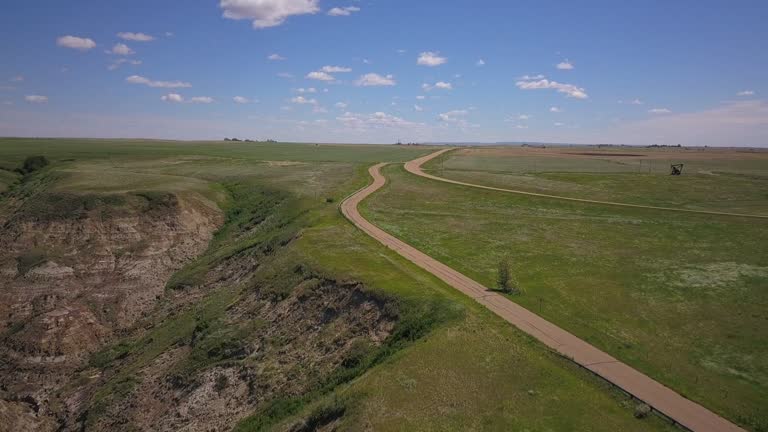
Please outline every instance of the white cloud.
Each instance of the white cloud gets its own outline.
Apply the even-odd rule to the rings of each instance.
[[[118,69],[121,65],[126,64],[135,65],[133,66],[141,65],[143,61],[139,60],[134,60],[123,58],[119,58],[109,65],[108,68],[110,70],[114,70]]]
[[[554,106],[550,108],[549,111],[553,113],[558,113],[562,112],[562,109],[558,107]]]
[[[518,116],[518,120],[524,120],[522,121],[528,120],[532,117],[531,116],[526,114],[522,114]]]
[[[179,94],[173,93],[169,93],[169,94],[161,96],[161,100],[166,102],[179,103],[183,103],[184,101],[184,97]]]
[[[251,103],[251,100],[245,97],[241,96],[234,96],[233,99],[234,102],[238,104],[246,104]]]
[[[276,53],[273,53],[267,57],[268,60],[273,61],[281,61],[286,60],[286,58]]]
[[[155,88],[185,88],[192,87],[190,83],[179,81],[154,81],[144,77],[136,75],[133,75],[126,78],[126,81],[132,84],[140,84]]]
[[[403,54],[407,52],[407,50],[403,49],[398,49],[395,51],[399,54]]]
[[[360,86],[394,86],[396,83],[394,79],[393,75],[388,75],[384,76],[374,73],[369,73],[361,76],[355,83],[355,85]]]
[[[298,96],[291,99],[291,102],[297,104],[302,104],[317,105],[318,101],[315,99],[308,99],[302,96]]]
[[[521,89],[526,90],[549,89],[554,89],[558,92],[566,94],[569,97],[580,99],[586,99],[588,96],[583,88],[578,87],[574,85],[559,83],[555,81],[552,81],[545,79],[530,81],[517,81],[516,86]]]
[[[564,123],[560,122],[555,122],[554,125],[555,126],[559,127],[564,126]]]
[[[644,104],[641,100],[637,98],[631,101],[630,100],[630,104],[635,105],[642,105]]]
[[[126,45],[121,43],[116,43],[113,47],[110,52],[112,54],[125,56],[135,54],[135,52],[131,48]]]
[[[281,78],[290,79],[294,78],[294,75],[290,73],[286,72],[280,72],[275,75]]]
[[[468,114],[468,110],[454,110],[439,114],[438,117],[441,121],[449,123],[456,123],[460,121],[464,117]]]
[[[152,41],[155,39],[153,36],[142,33],[121,32],[116,35],[121,39],[139,42],[147,42]]]
[[[359,7],[351,6],[345,7],[335,7],[329,10],[327,14],[331,16],[348,16],[355,12],[361,11]]]
[[[214,99],[210,97],[204,96],[200,96],[196,97],[193,97],[190,99],[190,103],[205,104],[209,104],[214,102]]]
[[[744,91],[739,91],[737,94],[737,96],[751,96],[755,95],[755,92],[752,90],[742,90]]]
[[[411,122],[398,117],[382,112],[376,112],[372,114],[362,114],[346,112],[342,115],[335,118],[346,127],[358,131],[367,131],[373,129],[387,129],[394,128],[398,129],[405,128],[413,128],[424,125],[417,123]]]
[[[348,106],[348,104],[343,102],[337,102],[334,106],[339,109],[346,109]]]
[[[423,107],[420,106],[416,104],[415,103],[413,107],[414,109],[414,110],[418,112],[422,112],[423,111]]]
[[[89,50],[95,47],[96,43],[92,39],[88,38],[84,38],[68,35],[57,38],[57,45],[62,47],[80,50],[85,51]]]
[[[654,114],[666,114],[671,113],[671,110],[670,110],[666,108],[652,108],[654,109],[649,109],[648,112]]]
[[[325,72],[321,71],[314,71],[307,74],[305,78],[309,79],[324,81],[334,81],[335,79],[334,77]]]
[[[417,64],[420,65],[428,66],[432,67],[441,65],[447,62],[447,58],[439,56],[439,53],[433,52],[421,52],[417,60]]]
[[[480,67],[486,65],[486,62],[482,59],[478,59],[476,63],[476,66]]]
[[[165,32],[165,36],[168,37],[174,37],[174,33],[172,32]]]
[[[27,95],[29,96],[25,96],[25,100],[30,103],[46,103],[48,102],[48,98],[47,96],[37,95]]]
[[[562,70],[570,70],[574,69],[574,67],[572,63],[567,60],[561,62],[556,65],[556,68]]]
[[[417,96],[416,97],[417,100],[423,100],[427,98],[423,95],[419,95]]]
[[[220,0],[219,8],[223,9],[223,16],[229,19],[238,20],[247,19],[252,20],[252,25],[254,29],[260,29],[282,25],[289,16],[308,14],[314,14],[319,11],[318,0]]]
[[[331,73],[340,73],[351,72],[352,70],[351,68],[338,66],[324,66],[320,69],[322,72]]]
[[[449,90],[453,89],[452,84],[447,82],[439,81],[433,85],[427,84],[428,83],[422,84],[422,89],[426,91],[431,91],[432,89],[436,89]]]
[[[317,91],[317,89],[313,87],[308,87],[310,88],[298,88],[294,90],[298,93],[316,93]]]
[[[537,74],[539,75],[532,75],[534,76],[529,75],[525,75],[520,77],[519,80],[526,81],[540,80],[545,78],[545,76],[541,74]]]

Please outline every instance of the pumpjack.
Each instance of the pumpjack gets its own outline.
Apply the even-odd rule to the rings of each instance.
[[[672,164],[671,167],[671,175],[676,176],[678,176],[682,174],[682,172],[684,164],[680,163],[682,164]]]

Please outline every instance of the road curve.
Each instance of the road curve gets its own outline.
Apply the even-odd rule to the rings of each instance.
[[[358,210],[358,203],[385,185],[386,181],[379,170],[386,164],[382,163],[371,167],[368,171],[374,180],[371,184],[353,194],[341,203],[341,210],[345,217],[365,233],[412,262],[483,305],[502,318],[564,356],[608,381],[647,404],[679,424],[695,432],[746,432],[740,428],[696,403],[684,398],[672,390],[544,319],[495,292],[490,291],[484,286],[434,259],[377,227],[363,217]]]
[[[530,196],[586,203],[614,206],[680,212],[724,216],[731,216],[764,219],[768,219],[768,215],[764,215],[746,214],[687,209],[667,207],[651,206],[605,201],[575,198],[508,189],[494,187],[469,183],[445,178],[426,173],[422,169],[422,165],[446,152],[453,150],[453,148],[447,148],[430,154],[408,162],[405,165],[405,169],[414,174],[425,178],[465,186]]]

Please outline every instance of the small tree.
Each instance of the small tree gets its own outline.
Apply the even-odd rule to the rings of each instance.
[[[49,162],[45,156],[28,156],[24,161],[21,167],[16,169],[17,172],[24,175],[34,172],[43,168],[49,164]]]
[[[497,279],[497,288],[501,291],[507,293],[517,293],[517,287],[511,272],[511,266],[508,258],[503,258],[499,263]]]

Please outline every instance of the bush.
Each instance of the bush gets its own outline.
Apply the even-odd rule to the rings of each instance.
[[[45,156],[30,156],[26,158],[21,167],[16,169],[16,171],[23,175],[26,175],[41,169],[50,164]]]
[[[635,407],[634,416],[635,418],[639,419],[646,418],[651,412],[651,407],[648,405],[644,403],[640,403]]]

